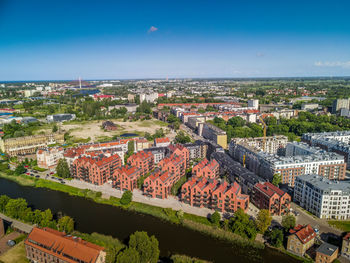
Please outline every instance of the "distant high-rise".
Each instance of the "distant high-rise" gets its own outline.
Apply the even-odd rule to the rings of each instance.
[[[335,114],[340,110],[343,109],[349,109],[350,103],[350,99],[337,99],[333,101],[332,109],[332,113]]]
[[[248,100],[248,107],[253,107],[251,108],[258,109],[259,107],[259,100],[255,99],[251,100]]]

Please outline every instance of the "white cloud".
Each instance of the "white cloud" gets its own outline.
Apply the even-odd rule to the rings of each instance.
[[[316,61],[314,65],[318,67],[335,67],[350,68],[350,61],[327,61],[321,62],[323,61]]]
[[[263,57],[266,55],[264,54],[265,53],[260,52],[256,53],[256,56],[259,57]]]
[[[150,33],[158,31],[158,28],[154,26],[151,26],[148,31],[148,33]]]

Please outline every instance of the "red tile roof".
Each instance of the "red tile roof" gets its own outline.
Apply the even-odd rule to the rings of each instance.
[[[271,183],[269,182],[264,182],[262,183],[258,183],[254,186],[257,188],[262,192],[266,194],[267,196],[272,197],[275,193],[281,197],[282,196],[286,193],[285,192]]]
[[[156,138],[155,141],[157,143],[165,143],[170,142],[170,139],[168,137],[165,137],[161,138]]]
[[[316,234],[310,224],[309,224],[305,226],[298,224],[295,228],[290,230],[290,234],[295,234],[303,244],[305,244],[316,237]]]
[[[349,232],[342,238],[345,240],[350,240],[350,232]]]
[[[47,253],[67,262],[74,263],[78,261],[74,260],[62,255],[67,255],[73,258],[86,262],[92,263],[96,261],[100,253],[104,248],[88,242],[76,237],[68,236],[64,233],[59,231],[48,228],[44,228],[42,229],[35,227],[28,236],[29,237],[25,240],[25,244]],[[42,247],[41,245],[45,246],[46,248]]]

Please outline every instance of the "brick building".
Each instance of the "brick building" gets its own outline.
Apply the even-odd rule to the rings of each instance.
[[[218,177],[219,175],[219,166],[218,162],[214,159],[213,159],[210,161],[209,162],[206,158],[198,163],[193,167],[192,172],[193,176],[200,177],[204,177],[209,179],[213,179]]]
[[[81,239],[81,238],[73,236],[48,228],[42,228],[34,227],[24,242],[27,257],[30,262],[39,262],[76,263],[88,262],[91,263],[105,263],[106,253],[104,248]]]
[[[312,227],[309,224],[304,226],[302,225],[298,225],[293,229],[289,230],[290,235],[288,237],[287,246],[287,250],[290,252],[300,256],[304,256],[305,252],[314,245],[316,234]]]
[[[186,203],[198,207],[204,207],[217,210],[221,212],[235,212],[239,208],[244,209],[242,210],[247,211],[249,204],[249,196],[247,195],[241,194],[241,188],[235,181],[233,184],[229,184],[226,182],[221,182],[215,179],[209,179],[202,177],[192,177],[181,187],[181,200]]]
[[[141,169],[141,175],[143,176],[150,172],[154,167],[154,157],[152,153],[150,152],[141,151],[136,153],[135,153],[132,155],[127,159],[127,163],[132,166],[135,166]]]
[[[109,156],[101,155],[96,156],[89,156],[85,155],[78,158],[74,160],[71,166],[71,174],[73,178],[85,181],[94,184],[101,185],[109,181],[117,168],[121,167],[122,163],[121,158],[117,154]]]
[[[330,263],[334,262],[335,258],[336,260],[338,256],[338,251],[339,251],[338,247],[328,243],[324,242],[316,249],[316,255],[315,262],[318,263]]]
[[[174,176],[174,175],[167,171],[162,171],[157,169],[156,171],[152,172],[152,174],[145,179],[144,182],[143,188],[144,190],[144,194],[150,197],[155,198],[165,199],[166,198],[171,194],[171,189],[174,183],[176,183],[178,179],[178,177]]]
[[[158,164],[158,166],[161,170],[166,171],[167,171],[172,175],[178,178],[177,179],[177,180],[181,179],[179,178],[185,175],[186,164],[186,160],[181,156],[174,154],[173,154],[168,157],[161,160]]]
[[[189,159],[190,161],[189,155],[189,151],[184,145],[180,144],[170,144],[168,147],[171,154],[175,154],[184,158],[185,162],[185,169],[189,168]]]
[[[138,178],[140,178],[142,170],[135,166],[130,166],[126,165],[115,170],[114,175],[113,173],[112,186],[120,190],[128,190],[133,191],[136,187],[137,189],[137,182]]]
[[[269,182],[261,182],[263,183],[258,183],[254,186],[253,190],[252,199],[251,201],[260,209],[265,209],[269,210],[270,214],[279,216],[284,215],[290,211],[291,196],[290,195],[274,185]]]

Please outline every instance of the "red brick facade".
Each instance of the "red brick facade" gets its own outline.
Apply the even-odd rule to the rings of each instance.
[[[209,162],[206,158],[198,163],[193,167],[192,172],[193,176],[200,177],[204,177],[208,179],[213,179],[218,177],[219,175],[219,166],[218,162],[214,159],[210,161]]]
[[[126,165],[126,166],[116,169],[113,175],[112,184],[116,189],[123,190],[128,190],[133,191],[136,187],[137,189],[137,181],[141,176],[141,169],[135,166],[130,166]]]
[[[189,159],[190,161],[189,155],[190,157],[189,151],[186,147],[180,144],[175,144],[177,145],[172,144],[168,146],[169,149],[171,154],[176,154],[174,155],[182,156],[184,158],[185,162],[185,169],[189,168]]]
[[[221,212],[228,212],[233,213],[239,208],[244,209],[242,210],[247,211],[249,204],[249,196],[247,195],[241,194],[241,188],[235,181],[233,184],[229,184],[226,182],[220,182],[214,179],[207,179],[203,177],[200,178],[196,177],[192,177],[181,187],[181,200],[193,206],[201,207],[205,207],[217,210]]]
[[[81,180],[97,185],[101,185],[107,182],[112,176],[117,168],[121,167],[122,163],[120,156],[116,154],[108,157],[102,155],[94,157],[88,156],[82,156],[75,160],[73,162],[71,166],[71,174],[73,178]]]
[[[289,212],[290,208],[291,196],[277,187],[272,184],[268,182],[258,183],[254,186],[252,197],[252,202],[260,209],[265,209],[269,210],[270,214],[279,216],[284,215]]]
[[[165,199],[166,198],[171,194],[171,189],[173,185],[173,184],[177,182],[177,177],[171,174],[170,172],[166,171],[157,170],[144,180],[144,194],[150,197],[155,198]]]
[[[141,175],[143,176],[145,175],[152,170],[153,170],[154,166],[154,157],[152,153],[150,152],[141,151],[136,153],[135,153],[128,158],[127,161],[127,162],[129,165],[138,167],[141,171]]]

